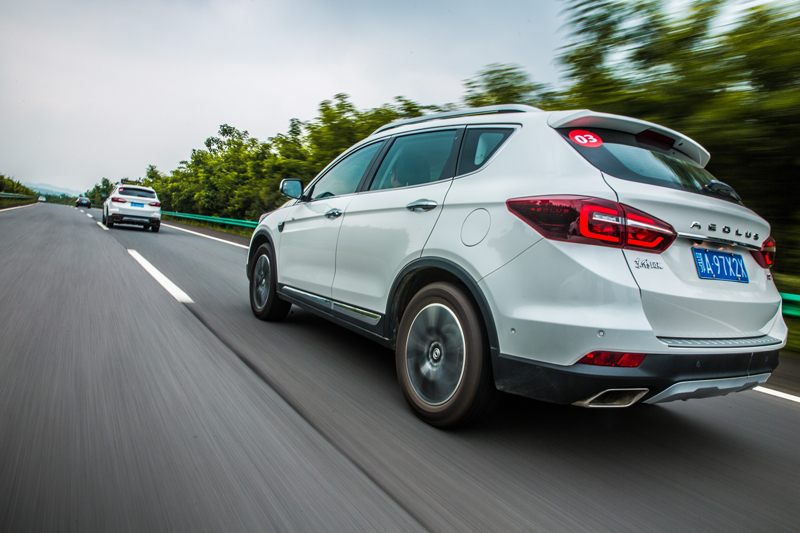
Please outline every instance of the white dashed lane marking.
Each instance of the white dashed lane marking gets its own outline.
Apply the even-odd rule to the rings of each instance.
[[[142,265],[145,270],[174,297],[181,303],[195,303],[187,294],[164,275],[135,250],[131,249],[128,249],[128,253],[138,262]]]

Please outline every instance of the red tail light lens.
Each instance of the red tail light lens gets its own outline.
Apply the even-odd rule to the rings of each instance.
[[[121,203],[126,203],[128,202],[124,199],[117,197],[112,197],[112,202]]]
[[[149,206],[160,207],[161,205],[161,203],[159,202],[151,202],[150,201]]]
[[[661,253],[667,249],[675,239],[677,235],[673,228],[668,224],[636,209],[603,199],[577,196],[553,196],[512,199],[507,201],[508,209],[549,239],[642,250],[654,253]]]
[[[771,268],[775,260],[776,248],[776,241],[770,236],[763,243],[760,251],[751,251],[752,255],[761,268]]]
[[[588,354],[578,361],[578,364],[584,364],[601,366],[624,367],[638,367],[644,360],[646,354],[634,353],[599,351],[596,351]]]
[[[668,224],[647,214],[628,206],[623,206],[626,218],[626,241],[625,248],[660,253],[667,249],[675,239],[677,235],[673,228]]]

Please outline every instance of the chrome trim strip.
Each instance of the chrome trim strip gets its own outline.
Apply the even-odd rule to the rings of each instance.
[[[377,314],[358,308],[338,302],[333,302],[333,308],[350,317],[357,319],[374,326],[381,320],[381,316]]]
[[[669,347],[686,348],[701,348],[724,347],[734,347],[738,348],[745,347],[756,347],[780,344],[782,340],[765,335],[761,337],[739,338],[703,339],[691,338],[679,338],[657,337],[660,341],[666,343]]]
[[[678,382],[660,393],[643,402],[649,404],[696,398],[704,398],[725,395],[734,392],[738,392],[751,389],[766,382],[770,374],[766,373],[743,377]]]
[[[381,319],[381,315],[339,302],[288,286],[284,286],[282,290],[293,293],[302,298],[309,299],[325,308],[338,312],[347,316],[361,321],[373,326],[377,324]]]
[[[697,241],[712,242],[716,243],[743,247],[752,250],[761,251],[761,246],[757,244],[744,243],[720,238],[713,236],[704,235],[680,232],[677,232],[678,237]]]

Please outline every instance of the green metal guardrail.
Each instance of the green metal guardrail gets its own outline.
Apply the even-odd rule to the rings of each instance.
[[[257,228],[258,222],[236,219],[232,219],[213,216],[197,215],[167,211],[162,211],[162,215],[165,215],[176,218],[184,218],[208,222],[212,224],[216,224],[232,226],[237,226],[251,228]]]
[[[793,316],[800,316],[800,295],[797,295],[785,293],[780,293],[783,300],[783,314]]]
[[[0,192],[0,198],[15,199],[31,199],[35,197],[33,196],[16,194],[14,193],[10,193]]]

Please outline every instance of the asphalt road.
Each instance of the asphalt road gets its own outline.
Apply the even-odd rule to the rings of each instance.
[[[426,426],[411,414],[397,385],[392,352],[297,308],[282,323],[261,323],[250,313],[244,267],[246,249],[164,226],[159,234],[118,226],[108,232],[96,223],[99,211],[41,204],[0,213],[0,531],[233,531],[385,531],[797,531],[800,514],[800,403],[753,391],[717,398],[619,410],[585,410],[508,397],[493,419],[472,428],[446,432]],[[135,250],[188,295],[194,303],[179,304],[127,251]],[[798,368],[793,361],[778,368],[776,388],[792,393]]]

